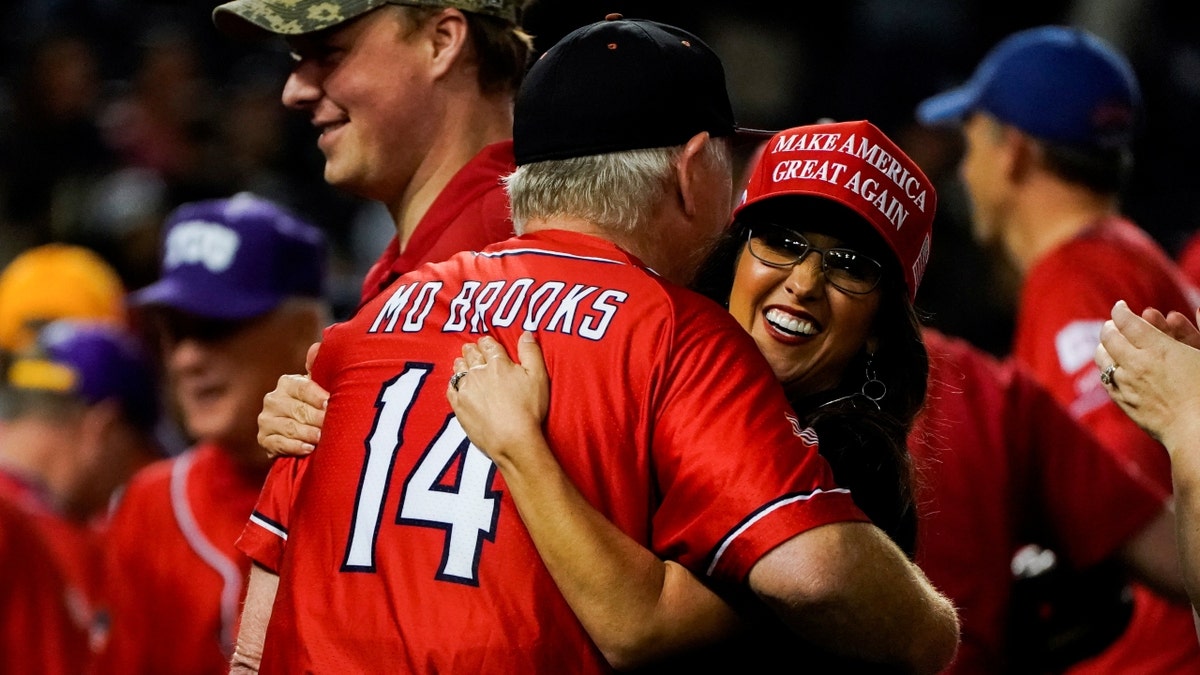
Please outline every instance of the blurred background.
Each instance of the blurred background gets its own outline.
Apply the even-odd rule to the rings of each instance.
[[[327,231],[335,245],[334,307],[343,314],[353,308],[362,276],[392,233],[390,220],[380,207],[332,190],[321,180],[323,162],[308,121],[284,109],[278,98],[291,63],[282,42],[238,43],[217,32],[209,19],[215,0],[8,0],[0,11],[0,266],[30,246],[58,240],[92,247],[115,266],[130,289],[155,280],[160,219],[181,202],[251,190],[282,202]],[[930,267],[918,301],[930,323],[998,354],[1005,350],[1011,333],[1012,292],[1008,273],[971,241],[968,218],[956,181],[958,134],[923,130],[913,124],[913,108],[923,98],[964,80],[984,53],[1008,32],[1048,22],[1085,26],[1127,53],[1140,79],[1148,112],[1138,140],[1135,178],[1124,198],[1125,211],[1175,255],[1200,224],[1200,135],[1192,127],[1200,118],[1200,26],[1182,0],[839,0],[822,3],[774,2],[533,0],[524,20],[539,53],[571,29],[615,12],[672,23],[700,35],[723,58],[738,120],[744,126],[777,129],[823,118],[872,120],[914,157],[938,187],[940,203]]]

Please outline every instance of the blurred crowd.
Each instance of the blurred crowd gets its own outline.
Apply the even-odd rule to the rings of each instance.
[[[292,206],[338,236],[345,276],[361,273],[357,244],[376,252],[380,243],[355,244],[358,233],[352,223],[371,220],[370,210],[325,186],[307,121],[289,115],[279,101],[279,88],[290,62],[281,44],[243,45],[221,37],[211,25],[212,2],[17,2],[0,11],[10,26],[0,76],[0,259],[7,261],[26,248],[56,240],[90,247],[115,266],[128,288],[137,288],[157,278],[157,255],[162,217],[180,203],[250,190]],[[361,237],[370,239],[370,222],[363,222]]]
[[[182,202],[250,190],[291,207],[329,233],[333,248],[332,301],[339,316],[353,308],[360,279],[393,229],[379,206],[334,190],[321,180],[321,158],[306,120],[279,105],[279,88],[291,63],[280,42],[242,43],[221,36],[211,24],[212,0],[137,2],[129,0],[22,1],[0,8],[6,29],[0,51],[0,264],[31,245],[60,240],[88,245],[112,263],[131,288],[156,277],[154,252],[163,215]],[[1192,187],[1200,175],[1192,159],[1200,143],[1188,126],[1200,111],[1200,27],[1179,1],[1069,0],[1018,2],[931,0],[899,3],[880,0],[798,5],[657,1],[538,0],[528,7],[525,24],[540,51],[572,28],[614,11],[673,23],[703,36],[724,59],[738,121],[747,126],[774,129],[821,118],[872,120],[911,153],[940,186],[939,240],[930,265],[931,282],[919,303],[935,325],[994,352],[1003,352],[1011,329],[1011,283],[973,243],[954,181],[958,137],[922,129],[912,122],[912,110],[920,99],[966,78],[977,59],[1004,34],[1042,22],[1084,25],[1119,46],[1132,60],[1145,93],[1148,113],[1136,152],[1139,159],[1125,209],[1171,253],[1179,252],[1200,219],[1200,198]],[[980,293],[948,293],[966,287]]]

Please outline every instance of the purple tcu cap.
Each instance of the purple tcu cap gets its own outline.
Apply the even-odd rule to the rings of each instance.
[[[61,319],[45,325],[39,333],[35,344],[14,359],[7,372],[8,385],[18,389],[48,391],[75,396],[90,406],[112,398],[120,403],[128,420],[143,429],[152,429],[157,422],[160,413],[158,387],[152,363],[141,343],[124,329],[109,323],[71,319]]]
[[[167,218],[163,246],[162,268],[160,280],[130,295],[131,304],[138,307],[165,306],[201,317],[225,320],[247,319],[265,314],[290,297],[323,297],[328,243],[322,231],[296,217],[278,204],[244,191],[230,198],[186,203],[176,208]]]

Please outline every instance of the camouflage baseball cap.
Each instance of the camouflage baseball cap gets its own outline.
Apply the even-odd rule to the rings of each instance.
[[[493,16],[518,24],[520,0],[258,0],[234,0],[217,6],[213,12],[213,21],[219,30],[235,37],[256,37],[267,33],[286,36],[306,34],[330,28],[387,4],[394,4],[418,7],[452,7],[463,11]]]

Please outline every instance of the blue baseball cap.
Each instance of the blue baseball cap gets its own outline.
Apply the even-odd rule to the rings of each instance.
[[[1139,86],[1131,65],[1117,50],[1097,36],[1081,29],[1061,26],[1043,26],[1014,33],[1000,42],[984,57],[971,77],[965,84],[922,101],[917,107],[916,118],[923,125],[932,126],[959,122],[972,111],[981,110],[1040,139],[1063,144],[1103,148],[1121,148],[1132,141],[1141,105]]]
[[[87,405],[94,405],[105,400],[116,399],[123,408],[125,418],[142,429],[153,429],[160,414],[159,391],[153,363],[140,341],[125,329],[112,324],[74,319],[60,319],[43,326],[34,345],[16,356],[7,369],[7,384],[15,389],[45,391],[75,396]]]
[[[166,219],[160,280],[130,295],[131,305],[137,307],[169,307],[198,317],[222,320],[236,320],[254,318],[265,314],[290,297],[324,297],[328,245],[322,230],[301,220],[276,203],[244,191],[229,198],[186,203],[176,208]]]

